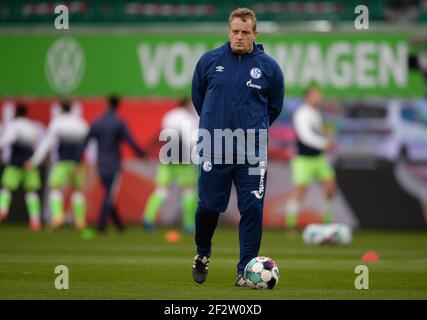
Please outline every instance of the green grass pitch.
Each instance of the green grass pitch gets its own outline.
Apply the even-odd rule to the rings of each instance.
[[[202,285],[195,284],[191,277],[191,266],[194,253],[194,237],[184,236],[181,242],[173,244],[163,241],[166,229],[160,230],[155,235],[150,235],[135,227],[129,229],[124,235],[111,230],[107,235],[98,235],[93,240],[83,240],[75,230],[66,228],[50,233],[44,231],[36,234],[29,231],[26,226],[10,225],[0,225],[0,299],[247,299],[251,300],[266,299],[427,299],[427,233],[391,232],[357,232],[351,245],[344,247],[314,247],[303,244],[300,234],[287,235],[282,231],[265,231],[260,254],[272,257],[277,263],[281,272],[280,281],[274,290],[258,290],[234,287],[235,269],[239,254],[237,229],[219,227],[213,239],[213,250],[207,282]],[[366,264],[369,269],[369,290],[356,290],[353,284],[357,275],[353,271],[358,264]],[[55,290],[54,282],[57,275],[53,270],[62,263],[69,268],[69,290]],[[376,251],[382,259],[378,262],[362,263],[360,259],[363,253],[371,250]]]

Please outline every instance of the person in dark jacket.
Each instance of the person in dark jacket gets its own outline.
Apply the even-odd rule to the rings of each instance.
[[[198,186],[199,190],[199,199],[196,214],[196,231],[195,238],[197,249],[192,271],[194,281],[201,284],[206,280],[211,249],[211,242],[218,220],[219,214],[226,210],[229,200],[232,182],[236,187],[241,218],[239,228],[240,250],[240,260],[237,266],[236,286],[246,286],[246,281],[243,275],[245,266],[250,260],[258,255],[262,232],[262,220],[267,168],[266,145],[261,143],[259,139],[279,115],[283,107],[284,91],[284,78],[280,66],[264,52],[262,45],[255,44],[256,34],[256,17],[254,12],[245,8],[239,8],[231,13],[229,19],[229,41],[222,46],[204,54],[197,63],[192,81],[192,97],[193,103],[200,117],[199,133],[204,131],[214,138],[216,130],[227,130],[236,133],[237,140],[242,138],[247,140],[251,132],[255,132],[254,148],[256,153],[265,155],[256,163],[251,162],[248,146],[243,148],[245,160],[241,162],[242,149],[233,141],[232,149],[217,148],[217,142],[212,143],[209,149],[205,144],[200,152],[201,164]],[[251,169],[257,170],[257,174],[251,174]]]
[[[141,157],[145,156],[145,152],[135,141],[131,135],[124,121],[118,117],[116,112],[119,105],[119,98],[112,95],[109,99],[109,106],[108,110],[93,122],[82,146],[77,160],[80,160],[84,150],[89,141],[93,139],[97,141],[98,157],[98,170],[104,189],[104,194],[100,211],[97,229],[102,232],[106,230],[108,214],[111,214],[112,220],[115,225],[119,230],[123,231],[125,227],[121,220],[116,206],[114,203],[114,198],[121,167],[121,160],[120,145],[123,141],[127,142],[137,155]]]

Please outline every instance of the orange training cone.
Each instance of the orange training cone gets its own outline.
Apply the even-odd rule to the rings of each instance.
[[[369,251],[367,252],[363,255],[361,260],[364,261],[379,261],[380,259],[377,253],[376,253],[372,251]]]
[[[177,232],[173,230],[169,231],[165,234],[165,240],[170,243],[176,243],[180,241],[182,237],[181,237],[180,233]]]

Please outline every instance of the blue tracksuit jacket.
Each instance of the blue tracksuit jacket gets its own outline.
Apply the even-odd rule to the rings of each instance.
[[[192,97],[193,103],[200,117],[200,128],[206,129],[213,134],[213,129],[267,129],[279,115],[282,109],[284,96],[284,77],[279,65],[263,51],[262,45],[255,45],[253,50],[250,54],[238,55],[231,50],[229,41],[222,46],[204,54],[198,62],[194,73],[192,85]]]
[[[79,161],[87,144],[91,139],[95,139],[98,144],[98,166],[101,174],[109,174],[114,175],[119,169],[120,171],[121,159],[120,146],[121,142],[126,141],[138,155],[143,156],[145,152],[134,140],[130,134],[124,121],[117,116],[116,112],[109,110],[95,120],[92,124],[84,142],[80,149],[77,159]]]

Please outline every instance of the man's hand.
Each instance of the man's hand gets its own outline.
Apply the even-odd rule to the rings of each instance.
[[[141,150],[143,151],[138,152],[138,158],[142,159],[146,157],[147,156],[147,152],[145,150]]]
[[[26,171],[30,171],[31,170],[35,167],[34,163],[30,160],[27,160],[24,164],[24,168]]]
[[[333,137],[328,137],[327,139],[327,143],[325,149],[326,152],[329,152],[333,150],[335,144],[332,138]]]

